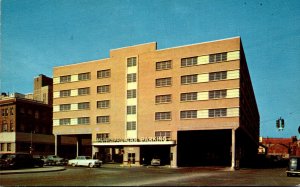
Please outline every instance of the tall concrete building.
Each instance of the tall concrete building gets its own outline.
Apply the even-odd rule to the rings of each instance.
[[[152,158],[157,157],[161,159],[161,164],[171,166],[222,165],[234,167],[238,164],[246,164],[257,152],[259,141],[259,114],[253,89],[240,37],[226,39],[158,50],[155,42],[111,50],[109,58],[56,67],[53,71],[53,127],[56,143],[56,153],[61,155],[72,152],[73,156],[84,154],[89,154],[106,161],[113,161],[133,165],[149,164]],[[66,138],[73,139],[73,143],[66,144]]]

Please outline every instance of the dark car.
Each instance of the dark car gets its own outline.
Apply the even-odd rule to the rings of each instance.
[[[287,176],[298,175],[300,174],[300,157],[296,157],[297,156],[293,157],[290,157],[287,170],[287,172],[286,170]]]
[[[28,153],[5,153],[7,154],[2,154],[0,160],[0,168],[3,169],[9,169],[28,168],[32,168],[36,166],[41,167],[43,167],[44,163],[44,161],[40,159],[36,158],[32,158],[34,157],[30,154]]]

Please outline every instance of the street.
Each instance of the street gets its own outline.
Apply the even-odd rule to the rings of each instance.
[[[65,171],[33,173],[15,174],[1,175],[0,184],[2,186],[16,186],[23,185],[28,186],[33,185],[44,186],[42,185],[53,186],[59,186],[63,185],[74,186],[155,186],[240,186],[253,185],[284,186],[293,186],[300,185],[300,177],[286,177],[285,168],[267,169],[242,169],[234,171],[229,171],[228,168],[201,167],[187,168],[181,168],[151,167],[114,167],[105,165],[101,168],[71,167],[67,166]]]

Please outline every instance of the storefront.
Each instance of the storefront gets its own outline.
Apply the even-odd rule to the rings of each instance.
[[[120,163],[131,166],[149,165],[153,157],[154,158],[159,158],[161,161],[161,165],[169,165],[172,167],[177,167],[176,159],[177,151],[176,153],[177,148],[175,140],[170,140],[165,137],[150,137],[152,138],[130,139],[100,139],[92,143],[93,149],[93,155],[98,158],[106,162],[115,162]]]

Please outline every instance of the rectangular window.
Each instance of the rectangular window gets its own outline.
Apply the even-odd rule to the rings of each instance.
[[[111,70],[109,69],[105,70],[103,70],[97,71],[97,77],[98,79],[105,78],[109,78],[111,75]]]
[[[69,111],[71,109],[71,105],[69,104],[61,104],[60,107],[60,111]]]
[[[129,121],[131,122],[127,122],[127,130],[136,130],[136,121]]]
[[[211,118],[216,117],[226,117],[227,115],[227,109],[226,108],[223,108],[219,109],[209,109],[209,117],[213,117]]]
[[[11,143],[7,143],[7,151],[11,151]]]
[[[171,94],[167,94],[169,95],[160,95],[156,96],[155,100],[156,104],[166,103],[170,103],[171,101]]]
[[[89,124],[90,122],[90,118],[88,117],[79,117],[78,119],[78,123],[79,125],[84,124]]]
[[[214,63],[218,62],[227,61],[227,52],[223,52],[225,53],[221,53],[213,54],[209,55],[209,63]]]
[[[193,74],[195,75],[189,75],[181,76],[181,84],[188,84],[197,83],[198,79],[196,78],[198,77],[197,74]]]
[[[127,74],[127,81],[128,83],[132,82],[136,82],[136,73],[131,73],[133,74]]]
[[[171,138],[171,131],[156,131],[155,133],[155,137],[162,137]]]
[[[67,97],[71,96],[71,90],[61,90],[60,93],[60,97]]]
[[[132,106],[127,106],[127,114],[136,114],[136,106],[134,105]]]
[[[209,73],[209,81],[214,81],[227,79],[227,71],[222,71],[220,72],[215,72]]]
[[[78,94],[79,96],[84,95],[89,95],[90,91],[90,88],[88,87],[84,88],[79,88],[78,90]]]
[[[156,62],[156,69],[157,71],[162,70],[167,70],[172,68],[172,62],[173,61],[169,60],[168,61]]]
[[[110,116],[97,116],[97,124],[105,124],[110,122]]]
[[[181,67],[184,67],[197,65],[197,57],[191,57],[189,58],[185,58],[181,59]]]
[[[83,103],[78,103],[78,110],[83,110],[90,109],[90,103],[88,102],[81,102]]]
[[[172,82],[172,81],[171,77],[167,77],[169,78],[164,78],[156,79],[156,87],[162,87],[171,86]]]
[[[132,98],[136,98],[136,89],[131,89],[133,90],[127,90],[127,97],[128,99]]]
[[[97,93],[109,93],[110,91],[110,85],[105,85],[101,86],[97,86]]]
[[[71,123],[70,124],[71,120],[70,118],[62,118],[64,119],[59,119],[59,125],[70,125]]]
[[[6,144],[2,143],[0,145],[0,149],[3,153],[4,149],[5,145]]]
[[[214,91],[209,91],[209,99],[215,99],[222,98],[226,98],[227,94],[227,90],[212,90]]]
[[[155,115],[155,120],[171,120],[171,112],[156,112]]]
[[[90,80],[90,73],[88,72],[86,73],[84,73],[78,74],[78,80],[81,81],[86,80]]]
[[[111,107],[110,106],[110,101],[108,100],[104,100],[100,101],[97,101],[97,108],[102,109]]]
[[[60,76],[60,83],[72,82],[71,81],[71,75],[68,75],[64,76]]]
[[[132,58],[127,58],[127,67],[131,67],[136,66],[136,57],[130,57]]]
[[[189,93],[181,93],[181,99],[180,97],[181,101],[196,101],[197,99],[197,92],[191,92]]]
[[[180,114],[180,118],[183,119],[193,119],[197,118],[197,110],[190,110],[186,111],[181,111]]]
[[[96,135],[96,139],[99,140],[104,140],[109,138],[109,133],[99,133],[97,134]]]

